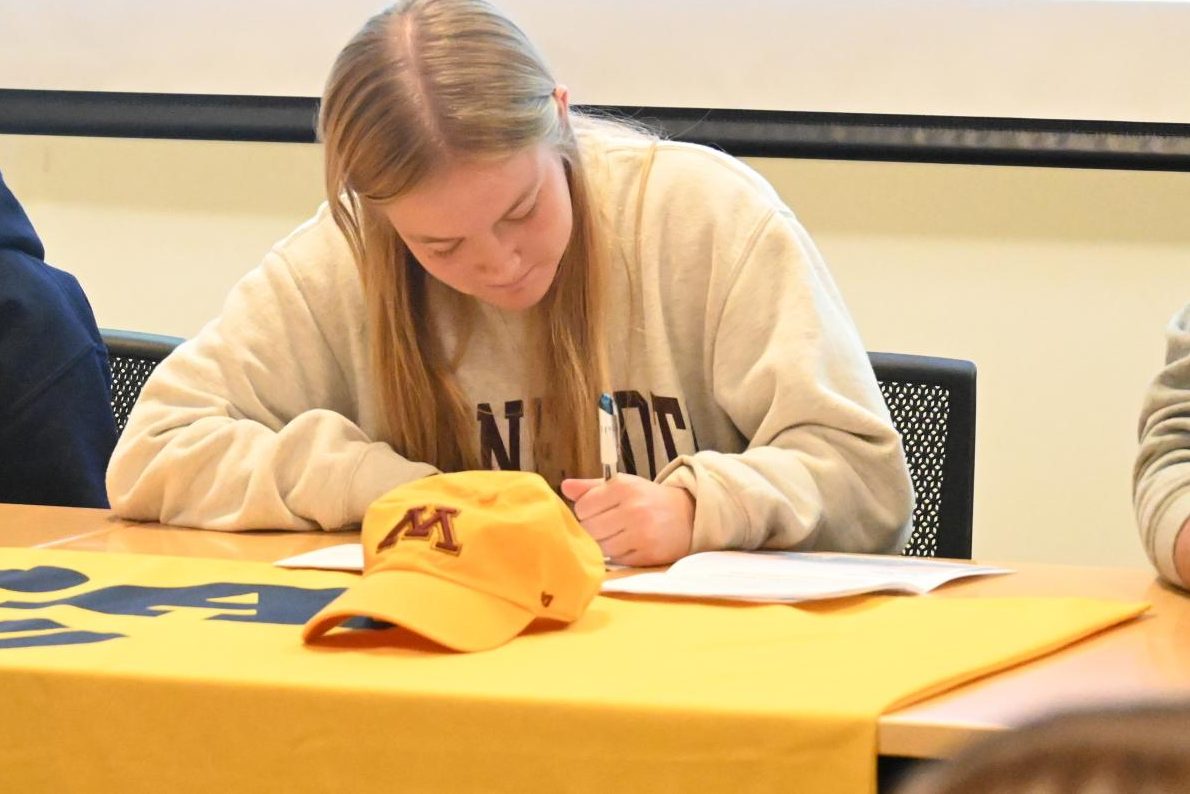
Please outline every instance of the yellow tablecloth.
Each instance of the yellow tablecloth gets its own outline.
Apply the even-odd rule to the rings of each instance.
[[[362,792],[366,791],[601,792],[871,792],[875,789],[876,718],[891,707],[1047,652],[1140,613],[1144,604],[1078,599],[950,599],[931,597],[867,597],[801,606],[675,603],[597,598],[581,621],[563,630],[538,627],[497,650],[474,654],[449,653],[398,629],[356,631],[314,647],[300,643],[300,624],[354,580],[353,574],[284,570],[252,562],[4,548],[0,554],[0,758],[5,790],[93,792]]]

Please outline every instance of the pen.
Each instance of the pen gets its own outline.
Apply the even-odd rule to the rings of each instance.
[[[617,407],[611,394],[606,392],[601,394],[599,401],[598,411],[600,442],[600,458],[602,465],[603,480],[608,480],[618,471],[619,429]]]

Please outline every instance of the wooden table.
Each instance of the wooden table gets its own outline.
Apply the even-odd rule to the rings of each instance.
[[[1152,609],[1141,618],[1093,637],[1054,654],[883,716],[880,721],[879,748],[882,754],[922,758],[949,757],[962,743],[1057,709],[1151,699],[1190,698],[1190,595],[1158,582],[1153,572],[1146,569],[1089,567],[1007,563],[1017,574],[949,584],[935,592],[942,597],[989,596],[1085,596],[1149,602]]]
[[[1008,596],[1085,596],[1149,602],[1153,607],[1145,617],[1086,640],[1050,656],[992,676],[883,716],[879,724],[879,750],[882,756],[913,758],[944,758],[969,741],[1055,709],[1133,700],[1190,696],[1190,597],[1158,582],[1151,570],[1008,563],[1016,574],[956,582],[935,591],[935,597]],[[0,545],[50,547],[82,550],[258,560],[269,561],[313,549],[357,540],[357,533],[223,532],[193,530],[124,521],[105,510],[0,505]]]

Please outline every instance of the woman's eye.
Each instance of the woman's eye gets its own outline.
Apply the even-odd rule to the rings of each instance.
[[[454,245],[443,249],[430,249],[430,251],[436,258],[448,258],[457,251],[458,246]]]
[[[535,201],[530,207],[516,215],[509,215],[506,220],[515,221],[513,222],[526,220],[532,216],[537,207],[537,203]]]

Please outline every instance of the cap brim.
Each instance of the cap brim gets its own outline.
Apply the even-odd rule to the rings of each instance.
[[[530,611],[504,600],[422,572],[401,570],[379,570],[365,575],[360,582],[343,593],[308,621],[303,628],[303,640],[312,641],[349,618],[363,616],[399,625],[449,648],[462,651],[486,650],[502,645],[524,630],[535,617]]]

